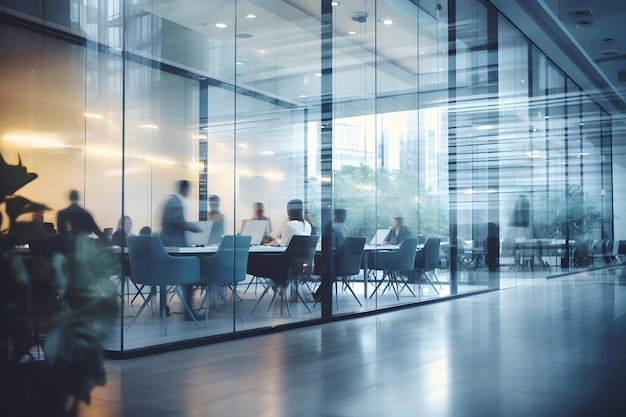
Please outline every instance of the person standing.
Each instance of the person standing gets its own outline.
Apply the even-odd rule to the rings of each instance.
[[[177,182],[177,188],[178,192],[171,195],[165,204],[162,217],[162,226],[160,238],[164,246],[177,247],[182,247],[186,246],[185,231],[197,233],[202,232],[202,228],[197,224],[186,220],[185,210],[186,204],[185,200],[190,191],[190,183],[184,179]],[[190,308],[193,309],[193,285],[184,285],[184,293],[186,301]],[[189,321],[193,320],[186,310],[185,313],[185,320]],[[196,318],[202,319],[205,317],[196,313]]]
[[[83,234],[88,235],[92,233],[96,235],[105,245],[108,245],[108,239],[96,224],[90,213],[78,205],[79,193],[75,190],[71,190],[69,194],[70,206],[58,212],[57,217],[57,224],[58,232],[63,238],[68,248],[71,249],[74,247],[75,240],[78,235]]]
[[[186,203],[185,199],[189,195],[190,187],[189,181],[182,180],[177,183],[177,193],[171,194],[164,207],[162,218],[162,227],[160,235],[161,240],[166,247],[182,247],[186,246],[185,231],[189,231],[197,233],[202,231],[201,227],[196,223],[186,221],[185,211]]]

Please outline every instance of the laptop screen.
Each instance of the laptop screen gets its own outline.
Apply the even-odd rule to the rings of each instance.
[[[199,233],[189,232],[191,231],[185,231],[185,241],[188,246],[205,246],[209,244],[209,238],[211,234],[213,223],[212,221],[200,221],[196,223],[204,230]]]
[[[375,235],[370,242],[371,245],[382,244],[389,231],[389,229],[378,229]]]
[[[246,220],[243,225],[241,235],[251,236],[251,245],[255,246],[261,244],[264,236],[268,228],[269,220]]]

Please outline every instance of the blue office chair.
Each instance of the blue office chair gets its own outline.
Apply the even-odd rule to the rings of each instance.
[[[369,268],[372,270],[378,270],[383,271],[383,275],[370,296],[370,299],[374,295],[387,278],[387,284],[383,289],[381,296],[390,286],[399,302],[399,294],[401,289],[406,288],[415,297],[415,293],[407,286],[407,282],[403,275],[403,273],[409,276],[413,274],[416,251],[419,240],[417,237],[407,237],[397,250],[385,251],[380,251],[376,252],[376,256],[371,258]]]
[[[263,253],[251,254],[248,266],[248,273],[257,276],[267,278],[271,280],[271,285],[267,285],[250,312],[251,316],[271,287],[275,291],[267,311],[270,310],[277,295],[281,298],[281,316],[283,312],[283,300],[285,301],[289,317],[291,317],[290,309],[287,291],[300,276],[311,275],[316,247],[319,236],[314,235],[310,236],[299,236],[297,235],[292,237],[291,241],[285,251],[281,253]],[[299,292],[296,285],[296,294],[310,313],[311,311]]]
[[[208,295],[210,286],[214,287],[223,301],[230,306],[232,305],[225,292],[225,287],[232,285],[233,291],[236,295],[236,284],[245,280],[248,261],[249,251],[251,240],[251,236],[241,236],[225,235],[222,240],[216,253],[211,256],[205,256],[199,257],[200,261],[200,283],[205,285],[206,289],[205,294],[205,300],[207,304],[205,311],[205,320],[208,320]],[[242,316],[235,312],[238,318],[243,322]]]
[[[415,258],[414,267],[415,271],[417,271],[417,280],[419,284],[420,292],[422,292],[421,283],[423,278],[426,283],[430,284],[437,294],[439,296],[439,292],[436,288],[433,282],[427,273],[430,272],[439,285],[440,289],[442,289],[441,285],[435,273],[435,268],[439,267],[439,254],[440,238],[436,237],[429,237],[421,250],[417,251]]]
[[[337,278],[335,282],[335,290],[337,294],[337,280],[341,279],[343,286],[350,292],[361,307],[363,306],[351,287],[349,278],[360,273],[364,246],[366,241],[365,237],[350,236],[345,239],[342,245],[337,252],[332,255],[335,263],[335,274]],[[337,309],[338,307],[338,299],[337,301]]]
[[[360,306],[363,306],[351,287],[351,277],[360,274],[363,255],[363,251],[366,240],[365,237],[350,236],[345,238],[340,248],[332,254],[332,261],[334,264],[334,273],[333,280],[335,287],[336,298],[335,298],[337,309],[339,308],[338,291],[338,281],[342,282],[343,289],[347,289],[352,295]],[[314,274],[311,278],[312,282],[319,283],[321,278],[322,270],[320,263],[322,257],[317,253],[315,259]],[[320,301],[316,299],[314,306]]]
[[[127,239],[130,267],[132,271],[132,278],[135,283],[142,285],[160,287],[160,308],[165,334],[167,334],[166,305],[167,297],[167,285],[175,286],[175,291],[181,300],[185,308],[196,324],[200,327],[192,311],[180,291],[179,285],[194,284],[200,280],[200,261],[196,256],[182,257],[174,257],[167,254],[159,237],[155,236],[141,236],[128,236]],[[152,290],[126,329],[128,331],[137,318],[156,294]]]

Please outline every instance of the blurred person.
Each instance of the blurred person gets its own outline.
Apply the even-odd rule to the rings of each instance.
[[[268,235],[268,241],[264,244],[271,246],[288,246],[291,239],[294,235],[311,235],[311,224],[304,219],[303,210],[303,202],[299,199],[292,199],[287,204],[287,212],[288,220],[283,227],[279,236],[276,237]]]
[[[403,224],[403,217],[393,217],[391,227],[388,233],[383,242],[383,244],[399,245],[403,242],[405,238],[410,236],[410,232],[408,228]]]
[[[268,220],[268,225],[266,229],[265,234],[272,233],[272,229],[271,220],[268,216],[265,216],[264,211],[264,204],[261,202],[254,202],[253,205],[253,213],[249,220]],[[241,225],[241,229],[243,229],[244,220]]]
[[[44,229],[44,230],[53,234],[56,234],[57,232],[54,227],[53,223],[44,221],[44,212],[42,211],[37,211],[32,213],[31,214],[31,218],[32,222],[38,225]]]
[[[69,249],[73,248],[75,238],[81,234],[95,234],[104,244],[108,245],[108,240],[106,236],[96,224],[90,213],[78,205],[79,193],[75,190],[71,190],[69,194],[70,206],[58,212],[57,217],[57,224],[58,232],[63,238]]]
[[[212,221],[213,223],[209,239],[209,244],[219,244],[221,241],[224,234],[224,217],[219,208],[220,204],[220,200],[219,196],[215,195],[211,195],[208,197],[209,209],[207,220]]]
[[[126,237],[131,235],[132,225],[133,227],[132,219],[128,216],[122,216],[118,222],[116,231],[112,235],[111,240],[111,244],[115,246],[126,247]]]
[[[177,193],[171,194],[164,207],[162,218],[162,226],[160,238],[164,246],[179,247],[187,246],[185,235],[185,231],[197,233],[204,231],[197,223],[186,221],[186,199],[190,191],[190,183],[184,179],[177,182]],[[190,308],[193,309],[193,285],[184,285],[184,291],[185,299]],[[195,311],[196,319],[203,320],[205,316]],[[185,308],[185,320],[189,321],[193,320]]]

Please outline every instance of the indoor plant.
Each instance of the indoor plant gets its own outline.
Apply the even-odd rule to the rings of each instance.
[[[3,217],[0,211],[0,346],[0,415],[5,417],[40,415],[70,416],[77,415],[80,402],[90,403],[90,391],[97,385],[104,385],[105,379],[103,348],[104,327],[112,323],[116,317],[118,301],[115,280],[120,268],[115,258],[95,240],[81,237],[72,253],[57,253],[50,257],[26,256],[17,248],[26,244],[50,238],[44,230],[31,221],[18,220],[23,214],[49,209],[44,205],[14,194],[22,187],[37,178],[36,174],[28,172],[21,162],[16,165],[8,165],[0,153],[0,205],[4,205],[8,227],[2,223]]]

